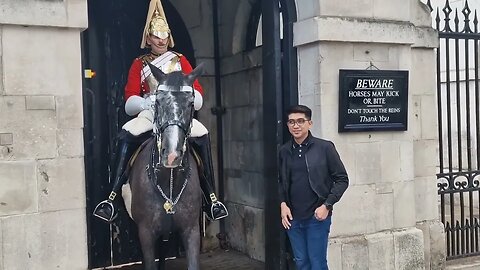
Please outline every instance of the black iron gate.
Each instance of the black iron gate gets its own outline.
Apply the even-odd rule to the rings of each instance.
[[[469,256],[480,255],[479,235],[480,229],[480,137],[480,113],[479,60],[478,62],[480,33],[478,31],[478,21],[477,12],[471,10],[467,1],[462,2],[462,7],[452,8],[451,3],[447,0],[444,6],[433,9],[430,0],[427,3],[434,15],[436,28],[439,32],[440,44],[436,54],[437,60],[437,82],[439,149],[439,171],[437,175],[437,183],[439,198],[439,208],[441,219],[445,227],[447,260]]]

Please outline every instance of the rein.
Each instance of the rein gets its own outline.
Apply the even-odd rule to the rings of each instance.
[[[178,120],[169,120],[162,124],[159,128],[160,134],[162,134],[167,127],[175,125],[179,127],[186,135],[186,139],[189,136],[190,132],[190,126],[187,126],[187,124],[182,122]]]

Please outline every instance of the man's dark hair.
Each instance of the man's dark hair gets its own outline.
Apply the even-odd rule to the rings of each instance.
[[[301,113],[305,114],[306,118],[309,120],[311,120],[312,112],[310,108],[304,105],[295,105],[288,108],[287,113],[287,118],[290,114],[295,113]]]

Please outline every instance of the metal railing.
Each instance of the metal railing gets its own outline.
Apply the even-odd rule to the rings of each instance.
[[[480,195],[480,110],[479,66],[478,55],[480,35],[478,31],[478,23],[477,12],[470,9],[468,0],[464,1],[461,8],[452,9],[450,2],[446,0],[444,7],[434,9],[429,0],[427,4],[434,16],[435,26],[439,33],[440,45],[436,52],[437,103],[439,142],[439,158],[437,182],[441,220],[445,226],[447,260],[470,256],[480,255],[479,239]]]

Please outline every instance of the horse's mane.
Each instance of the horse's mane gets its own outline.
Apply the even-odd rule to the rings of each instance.
[[[180,71],[176,71],[169,73],[166,78],[165,84],[169,86],[173,89],[178,89],[182,86],[184,85],[184,76],[182,72]]]

